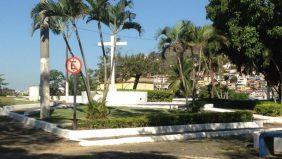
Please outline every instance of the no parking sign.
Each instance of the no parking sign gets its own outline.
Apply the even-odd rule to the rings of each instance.
[[[74,75],[73,82],[74,87],[73,88],[74,92],[74,96],[73,111],[74,111],[73,114],[73,129],[77,129],[77,125],[76,110],[76,104],[77,88],[77,73],[78,75],[81,71],[82,67],[82,63],[80,59],[76,57],[73,57],[69,58],[66,62],[66,69],[69,73]]]
[[[66,69],[69,73],[73,74],[77,74],[81,72],[82,67],[82,63],[80,59],[76,57],[72,57],[68,59],[66,63]]]

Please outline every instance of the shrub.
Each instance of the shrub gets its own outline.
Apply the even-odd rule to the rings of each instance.
[[[256,113],[268,116],[281,116],[282,114],[282,104],[275,103],[273,102],[265,102],[261,103],[255,106],[255,109],[254,109]]]
[[[260,103],[260,101],[254,100],[234,100],[218,99],[214,99],[210,100],[207,100],[204,102],[209,103],[215,104],[214,105],[214,107],[219,108],[233,109],[250,110],[254,110],[255,106],[259,103]]]
[[[117,118],[100,119],[94,120],[84,120],[79,122],[79,127],[88,128],[109,128],[121,128],[138,127],[144,127],[149,126],[149,122],[147,117],[143,116],[139,116],[135,117]]]
[[[173,98],[174,94],[172,91],[160,90],[151,90],[149,91],[148,92],[148,101],[151,102],[171,102]]]
[[[114,118],[94,120],[85,120],[79,122],[79,126],[85,128],[92,128],[90,129],[97,128],[125,128],[134,127],[157,126],[180,125],[192,124],[209,123],[220,123],[241,122],[245,122],[252,121],[252,113],[248,111],[237,111],[239,112],[217,113],[208,112],[198,113],[191,113],[179,112],[167,114],[161,114],[142,116],[122,118]]]
[[[247,100],[249,99],[249,95],[246,93],[238,93],[233,90],[229,89],[228,88],[223,86],[221,88],[218,84],[216,87],[216,88],[218,91],[222,91],[226,93],[228,93],[228,99],[231,100]],[[211,97],[211,92],[212,90],[211,85],[210,85],[200,88],[199,97],[201,99],[207,99]],[[215,95],[214,99],[218,99],[217,95],[216,97]],[[216,94],[215,90],[213,93]]]
[[[186,106],[186,111],[192,113],[196,113],[202,110],[202,109],[206,103],[207,102],[201,101],[196,101],[192,102],[187,105]]]
[[[249,99],[249,95],[246,93],[238,93],[234,91],[229,91],[229,99],[234,100],[248,100]]]

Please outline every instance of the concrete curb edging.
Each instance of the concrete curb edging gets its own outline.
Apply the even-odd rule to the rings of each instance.
[[[25,125],[35,128],[44,130],[44,131],[55,134],[56,135],[61,137],[65,137],[68,136],[69,130],[58,128],[56,124],[49,123],[44,121],[36,120],[37,119],[27,117],[23,115],[12,112],[8,112],[8,116],[18,121],[19,121]]]
[[[237,130],[227,131],[207,132],[201,132],[191,133],[177,134],[169,135],[153,136],[135,137],[131,137],[115,139],[97,140],[91,140],[93,141],[86,140],[82,140],[78,143],[82,146],[101,146],[118,145],[123,144],[138,143],[151,142],[170,141],[178,141],[190,139],[203,138],[222,137],[226,136],[239,135],[250,134],[258,130],[252,130],[248,129],[250,130]]]
[[[98,138],[115,137],[143,135],[156,135],[160,134],[179,133],[191,132],[204,131],[212,131],[237,129],[252,128],[262,128],[264,123],[260,122],[238,122],[236,123],[221,123],[199,124],[182,125],[170,126],[148,127],[130,128],[126,128],[108,129],[86,130],[79,130],[69,131],[68,138],[73,139],[77,139]]]
[[[202,138],[217,137],[235,135],[248,134],[256,131],[263,126],[263,122],[259,121],[259,122],[217,123],[203,124],[180,125],[172,126],[148,127],[132,128],[110,129],[84,130],[69,130],[60,128],[55,124],[50,123],[43,121],[37,120],[14,112],[10,112],[16,107],[11,106],[7,106],[0,109],[0,115],[8,116],[16,120],[21,122],[25,125],[35,128],[41,129],[47,132],[49,132],[61,137],[69,139],[75,141],[79,141],[81,146],[95,146],[112,145],[130,143],[152,142],[163,141],[183,140],[187,139]],[[111,139],[101,139],[101,138],[111,137]],[[136,136],[138,137],[125,137],[127,136]],[[92,140],[91,142],[91,138],[96,138],[96,140]],[[230,129],[227,131],[222,131],[222,130]],[[205,132],[196,132],[198,131],[207,131]],[[209,131],[217,131],[215,132],[207,132]],[[145,136],[138,136],[139,135],[147,135]]]

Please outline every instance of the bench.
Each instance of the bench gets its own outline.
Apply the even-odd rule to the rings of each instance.
[[[276,131],[272,131],[262,132],[259,136],[259,156],[262,157],[266,157],[274,154],[274,138],[282,138],[282,130],[278,130]],[[282,148],[282,146],[281,145],[277,145],[280,146],[275,148],[281,150]]]

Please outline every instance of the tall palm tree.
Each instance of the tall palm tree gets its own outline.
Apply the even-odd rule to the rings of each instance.
[[[211,98],[214,98],[214,92],[215,92],[218,98],[222,98],[215,86],[215,77],[216,71],[220,76],[220,70],[222,66],[222,64],[221,64],[224,60],[226,61],[222,55],[224,49],[228,44],[228,40],[223,36],[216,30],[211,26],[204,26],[203,28],[199,29],[198,35],[202,35],[202,38],[198,38],[198,44],[201,48],[200,52],[204,55],[200,60],[204,62],[204,67],[206,68],[206,72],[208,72],[209,76],[211,79]]]
[[[36,30],[40,29],[40,108],[41,106],[40,114],[40,118],[43,119],[49,117],[50,113],[50,98],[49,77],[49,27],[50,19],[49,17],[45,15],[43,10],[38,10],[36,6],[31,12],[31,17],[33,20],[33,32]],[[47,0],[41,0],[40,3],[41,4],[47,3]]]
[[[70,22],[73,28],[79,45],[79,49],[82,57],[85,73],[86,74],[85,78],[83,77],[86,88],[86,91],[89,103],[89,108],[93,107],[94,103],[91,93],[90,86],[90,78],[88,72],[88,67],[85,55],[80,37],[77,26],[77,21],[81,18],[86,15],[87,11],[87,7],[83,2],[82,0],[60,0],[56,2],[50,0],[43,4],[37,4],[36,9],[40,11],[44,11],[44,14],[48,16],[49,17],[58,17],[66,20]],[[69,50],[71,54],[72,52],[68,43],[66,34],[63,33],[63,36]]]
[[[172,68],[172,69],[169,80],[170,84],[169,87],[175,94],[187,96],[191,93],[192,81],[190,77],[191,74],[193,69],[193,63],[188,59],[184,59],[182,64],[184,77],[185,82],[187,85],[189,92],[186,91],[184,85],[182,81],[182,78],[180,73],[180,69],[179,65],[174,65]]]
[[[54,12],[54,16],[63,17],[69,19],[74,29],[75,34],[78,42],[80,51],[84,65],[85,74],[86,76],[85,80],[86,86],[86,91],[89,103],[89,105],[93,105],[94,102],[91,94],[90,85],[90,79],[88,71],[88,67],[84,51],[80,36],[78,31],[77,24],[77,20],[86,15],[87,11],[87,7],[83,2],[82,0],[60,0],[57,5],[57,7],[53,10]]]
[[[124,30],[131,30],[131,29],[135,30],[139,33],[139,37],[141,35],[142,31],[142,26],[138,23],[134,21],[137,15],[129,10],[133,8],[133,2],[130,0],[119,0],[116,4],[112,4],[107,6],[107,12],[101,12],[104,13],[99,15],[101,16],[98,21],[100,21],[110,29],[114,38],[114,54],[113,63],[111,69],[111,74],[114,73],[115,65],[116,57],[115,59],[116,50],[116,46],[118,33],[119,33]],[[106,97],[108,92],[109,91],[106,91],[104,97]],[[109,80],[111,78],[108,78],[108,82]],[[109,85],[106,86],[109,87]],[[108,90],[108,88],[105,89]]]
[[[104,71],[104,90],[102,102],[105,102],[106,98],[106,94],[107,90],[106,88],[108,88],[107,75],[108,71],[107,70],[107,56],[104,45],[104,41],[102,27],[102,21],[105,21],[105,18],[108,18],[108,8],[110,4],[108,1],[109,0],[86,0],[88,4],[88,14],[87,23],[91,21],[96,21],[98,27],[100,39],[102,46],[103,57]]]
[[[193,68],[193,85],[192,92],[193,100],[195,100],[197,83],[199,79],[200,75],[201,71],[202,73],[202,67],[200,67],[204,64],[202,63],[203,59],[203,51],[210,41],[210,40],[214,35],[214,28],[210,25],[205,25],[207,26],[200,27],[196,27],[193,29],[192,36],[192,41],[189,42],[193,53],[195,50],[199,50],[198,51],[197,57],[194,58],[199,60],[198,61],[198,62],[194,64],[198,66],[198,67],[197,71],[196,68]],[[193,55],[193,56],[197,56],[194,54]],[[190,34],[192,33],[187,33]],[[192,35],[187,35],[190,36]]]
[[[186,83],[184,71],[183,66],[184,54],[191,46],[191,42],[193,38],[194,25],[189,21],[181,21],[181,22],[172,27],[166,27],[160,30],[157,34],[157,39],[159,39],[159,47],[161,50],[162,55],[165,59],[165,54],[168,52],[172,53],[176,53],[177,61],[177,65],[179,69],[179,72],[184,89],[186,98],[186,103],[188,103],[188,91],[189,93],[188,83]]]

